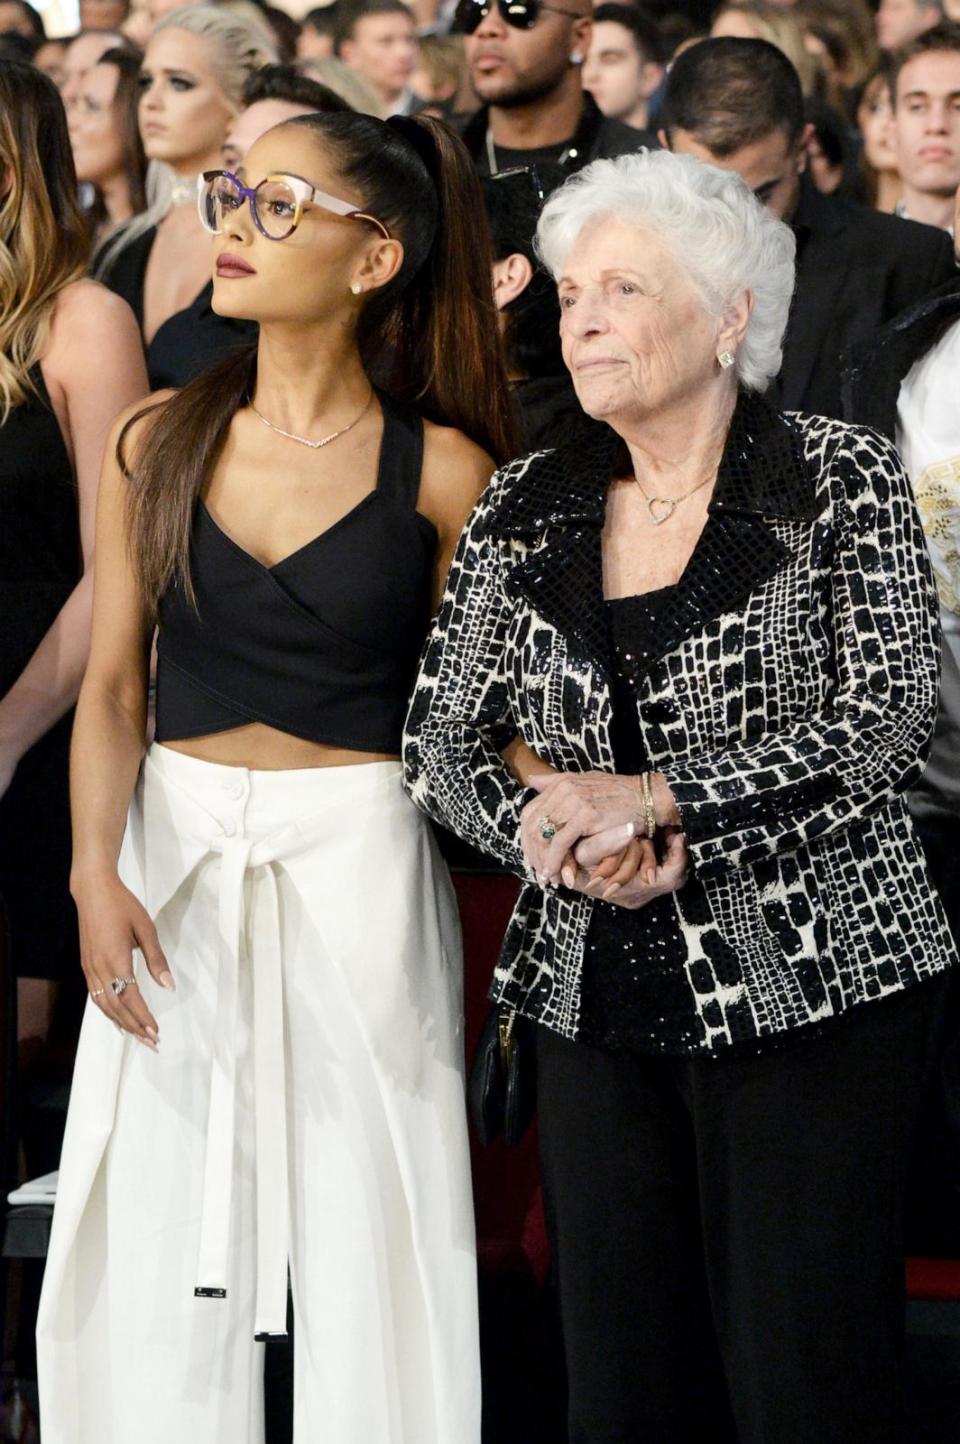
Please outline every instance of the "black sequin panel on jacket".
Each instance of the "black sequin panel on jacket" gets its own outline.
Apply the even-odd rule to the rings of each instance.
[[[659,897],[640,909],[630,910],[597,900],[587,933],[582,982],[580,1039],[608,1049],[670,1054],[695,1052],[704,1046],[705,1035],[685,973],[686,948],[672,895]],[[612,710],[611,735],[617,772],[634,776],[650,767],[638,718],[638,683],[656,652],[656,637],[663,615],[676,603],[677,587],[668,587],[644,594],[606,601],[604,608],[610,635]]]

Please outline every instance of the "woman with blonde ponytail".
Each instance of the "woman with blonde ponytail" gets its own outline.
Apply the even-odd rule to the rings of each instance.
[[[464,1108],[459,931],[450,883],[429,828],[401,788],[400,742],[420,650],[465,519],[492,472],[517,446],[498,340],[482,194],[466,149],[440,122],[343,114],[304,115],[267,131],[248,152],[240,175],[218,168],[205,175],[199,211],[213,238],[215,311],[260,323],[257,346],[119,421],[101,485],[93,646],[75,729],[73,886],[90,998],[76,1068],[38,1331],[42,1421],[51,1444],[263,1443],[263,1341],[286,1332],[288,1267],[295,1324],[294,1441],[307,1444],[480,1444],[480,1402],[474,1237]],[[148,650],[158,628],[157,737],[144,756]]]
[[[60,983],[77,973],[79,954],[75,915],[68,892],[70,849],[67,772],[68,732],[89,643],[95,492],[108,426],[118,411],[147,390],[135,324],[126,305],[84,278],[89,237],[76,200],[76,181],[62,104],[53,83],[28,64],[8,60],[0,68],[0,899],[5,905],[18,984],[18,1022],[23,1066],[43,1047]]]

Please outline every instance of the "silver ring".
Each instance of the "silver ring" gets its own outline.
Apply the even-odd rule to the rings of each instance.
[[[128,977],[115,977],[110,981],[110,986],[114,994],[119,998],[129,986],[135,984],[136,980],[133,976]]]
[[[538,827],[542,838],[546,841],[552,840],[557,831],[557,825],[547,816],[542,816],[538,822]]]

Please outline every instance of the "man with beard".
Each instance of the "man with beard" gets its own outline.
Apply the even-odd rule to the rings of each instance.
[[[657,145],[652,135],[603,116],[591,95],[583,90],[581,69],[590,46],[593,8],[587,0],[459,0],[455,28],[465,35],[466,58],[471,80],[482,107],[465,121],[461,132],[482,176],[519,166],[556,166],[569,174],[593,161]]]

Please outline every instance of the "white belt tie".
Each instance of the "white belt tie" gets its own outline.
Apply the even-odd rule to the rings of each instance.
[[[248,954],[252,958],[257,1228],[257,1267],[255,1335],[258,1339],[286,1334],[289,1233],[289,1194],[282,973],[277,885],[272,865],[284,850],[281,843],[303,846],[303,838],[296,828],[285,828],[263,841],[224,836],[213,839],[211,849],[222,854],[219,900],[219,947],[217,999],[199,1245],[197,1297],[226,1298],[227,1288],[236,1104],[236,1062],[240,955],[244,926],[244,890],[247,871],[258,870],[265,884],[265,897],[254,907]]]

